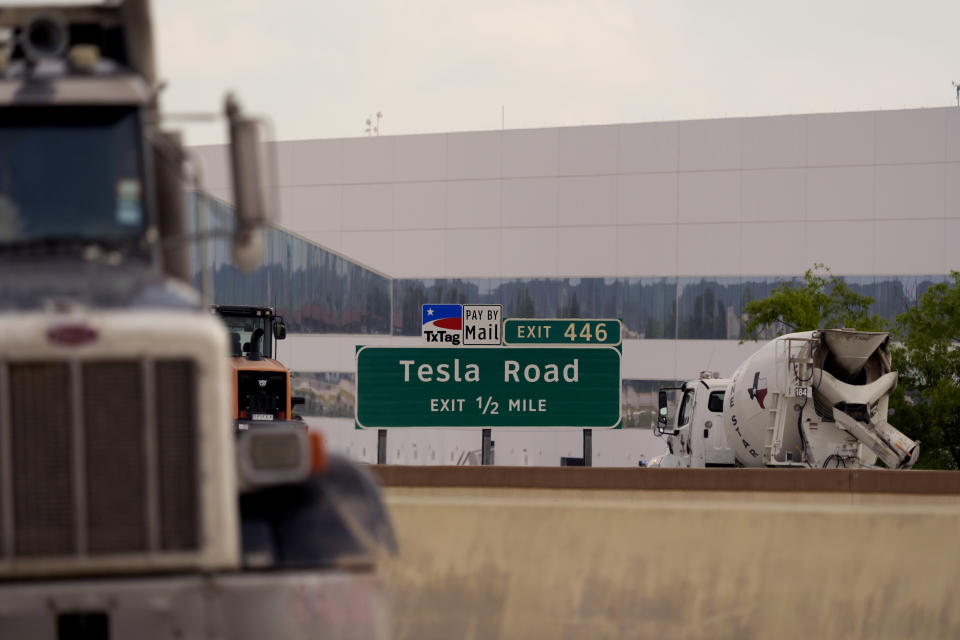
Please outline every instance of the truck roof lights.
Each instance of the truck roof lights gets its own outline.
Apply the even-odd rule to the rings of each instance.
[[[94,72],[101,59],[100,50],[96,45],[88,44],[78,44],[71,47],[68,54],[68,60],[72,69],[84,72]]]

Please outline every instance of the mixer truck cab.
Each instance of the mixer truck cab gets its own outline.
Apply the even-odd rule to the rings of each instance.
[[[735,467],[735,457],[727,441],[724,426],[723,407],[725,394],[730,380],[718,378],[715,373],[701,372],[699,379],[688,381],[678,387],[661,387],[658,396],[659,406],[658,419],[653,428],[654,436],[665,438],[668,453],[649,460],[647,467]],[[671,396],[679,397],[679,406],[671,413]]]
[[[286,339],[286,328],[282,317],[276,315],[272,307],[214,305],[211,310],[221,317],[227,328],[230,338],[231,385],[233,389],[232,411],[234,420],[239,430],[259,425],[299,418],[291,413],[295,406],[303,403],[303,397],[291,397],[290,374],[288,369],[275,358],[277,341]]]

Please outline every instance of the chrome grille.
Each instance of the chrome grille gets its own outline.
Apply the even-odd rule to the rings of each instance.
[[[199,527],[197,456],[195,445],[197,439],[195,417],[197,411],[195,388],[193,382],[193,364],[185,361],[159,363],[157,369],[158,424],[163,426],[158,432],[158,450],[159,464],[165,470],[161,475],[160,492],[161,546],[165,549],[193,549],[199,545],[198,531]]]
[[[146,499],[145,457],[143,376],[138,362],[98,362],[84,364],[82,368],[84,432],[88,547],[89,553],[102,553],[136,551],[147,547],[147,524],[143,513]],[[128,418],[136,416],[135,424]]]
[[[0,558],[19,558],[197,550],[200,546],[196,377],[194,362],[187,360],[110,360],[78,362],[0,362]]]
[[[75,508],[71,475],[71,426],[69,402],[58,401],[69,388],[69,368],[64,364],[37,363],[10,366],[11,442],[14,535],[14,548],[17,556],[59,555],[73,552]]]

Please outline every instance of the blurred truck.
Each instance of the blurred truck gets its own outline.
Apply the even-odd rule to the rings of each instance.
[[[888,333],[838,329],[795,333],[773,339],[744,361],[728,380],[706,374],[679,387],[660,389],[658,422],[654,426],[654,435],[666,438],[669,453],[651,460],[647,466],[675,467],[734,466],[759,467],[873,467],[879,459],[887,469],[911,469],[919,455],[919,445],[887,422],[889,397],[897,382],[897,373],[891,370]],[[669,392],[680,392],[679,407],[672,413]]]
[[[0,638],[115,640],[119,638],[379,638],[389,635],[389,609],[377,562],[396,546],[378,488],[366,471],[325,451],[321,438],[276,414],[273,428],[235,432],[231,419],[228,333],[191,288],[188,250],[197,237],[188,225],[187,202],[203,199],[178,136],[161,128],[148,6],[144,0],[98,5],[0,7]],[[226,101],[236,216],[232,233],[235,264],[248,269],[259,264],[263,227],[269,220],[257,121],[245,117],[234,99]]]

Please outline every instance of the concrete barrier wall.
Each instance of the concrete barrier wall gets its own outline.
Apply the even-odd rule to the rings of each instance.
[[[422,470],[405,478],[403,468],[379,469],[401,545],[401,555],[388,569],[399,638],[937,638],[960,637],[960,476],[952,474],[800,471],[806,476],[767,470],[685,471],[688,489],[656,488],[669,479],[664,470],[635,470],[617,479],[606,470],[554,469],[563,475],[544,476],[534,469],[508,470],[507,478],[524,487],[499,486],[496,472],[467,478],[457,470]],[[905,486],[904,492],[890,493],[889,484]],[[647,489],[622,486],[647,483]],[[607,489],[583,488],[598,483]]]

